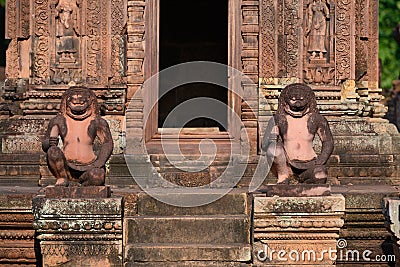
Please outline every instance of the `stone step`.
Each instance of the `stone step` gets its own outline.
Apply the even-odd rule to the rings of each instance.
[[[124,196],[125,202],[125,216],[185,216],[206,215],[210,216],[215,215],[244,215],[249,216],[250,212],[248,197],[245,190],[237,189],[232,190],[227,194],[225,190],[211,189],[197,189],[192,193],[170,192],[166,190],[162,190],[158,193],[151,196],[143,192],[138,192],[126,191],[123,189],[114,189],[114,195]],[[175,202],[186,202],[187,199],[201,199],[203,200],[212,199],[218,199],[206,205],[194,207],[190,207],[172,206],[156,199],[173,200],[168,203]],[[217,198],[223,194],[223,197]]]
[[[162,261],[166,262],[177,261],[207,261],[211,260],[218,261],[227,261],[246,262],[251,260],[251,245],[239,244],[210,245],[204,244],[183,244],[185,245],[177,244],[134,244],[126,246],[126,253],[125,258],[128,261],[143,262]]]
[[[180,155],[170,155],[166,156],[165,154],[151,154],[150,157],[151,161],[159,161],[159,162],[171,160],[178,160],[182,158],[182,156]],[[214,155],[209,155],[211,156],[204,155],[204,158],[210,159],[214,159],[214,161],[219,162],[229,162],[230,156],[228,155],[216,155],[214,158]],[[195,160],[199,159],[199,155],[184,155],[190,160]]]
[[[253,265],[249,264],[237,262],[205,261],[180,261],[178,262],[141,262],[143,263],[137,262],[129,262],[125,263],[124,267],[179,267],[211,267],[209,266],[216,267],[249,267]]]
[[[0,185],[5,186],[37,186],[40,176],[40,154],[0,154]]]
[[[140,243],[163,243],[190,244],[194,243],[199,244],[218,244],[241,243],[247,244],[250,243],[250,220],[249,216],[243,215],[233,215],[229,216],[226,215],[222,216],[208,216],[152,217],[147,217],[143,216],[127,218],[124,223],[127,230],[126,240],[127,244]]]
[[[0,186],[22,186],[33,187],[37,187],[38,185],[40,174],[36,175],[32,174],[28,175],[10,175],[2,176],[0,173]]]

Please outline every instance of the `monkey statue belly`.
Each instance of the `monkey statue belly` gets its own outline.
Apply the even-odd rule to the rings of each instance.
[[[56,186],[68,186],[71,181],[78,182],[83,185],[104,185],[105,181],[105,164],[112,152],[113,146],[112,138],[109,127],[106,121],[99,116],[98,106],[96,96],[90,89],[83,87],[72,87],[66,91],[62,97],[61,108],[60,112],[57,116],[50,120],[42,145],[43,149],[47,155],[48,167],[57,180]],[[101,148],[97,156],[93,150],[93,145],[96,137],[100,139]],[[58,139],[60,135],[63,143],[63,149],[58,148]]]
[[[266,151],[267,155],[273,157],[273,161],[272,170],[278,178],[278,184],[288,184],[293,176],[300,183],[326,183],[327,177],[326,164],[333,150],[333,138],[327,121],[318,111],[315,95],[311,88],[304,84],[296,83],[287,86],[283,89],[279,98],[278,109],[276,113],[269,122],[266,130],[262,144],[262,149]],[[322,143],[322,150],[318,156],[313,149],[313,141],[316,134],[318,135]]]

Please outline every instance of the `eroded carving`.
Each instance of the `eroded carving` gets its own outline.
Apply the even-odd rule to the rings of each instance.
[[[278,183],[281,184],[289,183],[292,177],[301,183],[325,183],[327,178],[327,173],[325,165],[333,150],[333,138],[327,121],[318,111],[315,95],[310,86],[298,83],[286,86],[283,90],[279,98],[279,104],[277,112],[269,122],[267,128],[261,148],[274,158],[272,171],[278,176]],[[313,139],[317,133],[322,143],[321,153],[317,155],[313,148]]]
[[[44,84],[48,82],[49,74],[49,66],[50,62],[49,55],[49,37],[50,33],[49,24],[49,5],[48,0],[35,0],[35,27],[34,31],[35,35],[34,46],[34,60],[33,64],[34,80],[34,84]]]
[[[70,181],[78,182],[84,185],[104,185],[105,179],[105,171],[104,167],[106,162],[112,153],[113,143],[109,127],[106,121],[99,116],[98,107],[96,96],[91,90],[84,87],[72,87],[63,94],[60,113],[50,121],[42,145],[43,149],[47,154],[48,166],[52,173],[57,179],[56,185],[63,186],[68,186]],[[97,156],[95,154],[93,148],[94,142],[96,137],[100,140],[101,148]],[[63,149],[58,148],[58,137],[60,136],[63,142]]]
[[[79,54],[80,42],[79,38],[80,34],[80,26],[79,7],[80,1],[76,1],[60,0],[55,9],[56,29],[55,33],[56,41],[56,62],[55,67],[53,70],[53,74],[52,81],[57,84],[63,83],[67,84],[72,81],[78,84],[81,80],[80,58]]]
[[[325,58],[327,52],[326,43],[326,38],[328,34],[328,19],[330,18],[330,14],[329,9],[327,5],[326,0],[314,0],[308,5],[307,12],[307,24],[305,34],[307,38],[308,44],[308,49],[307,51],[311,54],[310,59],[311,60],[316,58],[323,59]]]

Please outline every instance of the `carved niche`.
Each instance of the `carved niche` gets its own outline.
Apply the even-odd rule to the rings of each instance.
[[[304,23],[304,72],[304,76],[303,80],[305,83],[318,85],[335,84],[334,48],[333,31],[335,10],[334,9],[334,4],[328,0],[309,0],[303,5]]]
[[[126,100],[126,46],[127,0],[93,0],[89,1],[75,0],[7,0],[6,37],[11,40],[7,53],[7,80],[2,95],[3,100],[0,106],[0,113],[5,115],[10,114],[54,114],[58,111],[60,98],[63,92],[71,85],[81,85],[91,88],[100,100],[105,114],[123,114]]]
[[[50,33],[50,84],[68,84],[71,82],[78,84],[82,83],[87,85],[112,84],[124,84],[123,78],[125,75],[125,35],[126,13],[124,9],[126,5],[125,0],[115,0],[111,1],[99,0],[95,1],[69,0],[53,0],[50,6]]]
[[[81,83],[82,79],[81,75],[82,73],[80,55],[80,25],[81,18],[79,10],[82,4],[79,0],[75,1],[63,0],[59,0],[54,9],[55,21],[55,61],[51,69],[52,72],[51,77],[51,82],[57,84],[67,84],[72,81],[76,83]]]
[[[354,43],[352,32],[352,20],[351,16],[354,12],[353,4],[346,0],[261,0],[260,5],[260,76],[262,83],[271,84],[272,79],[290,79],[297,78],[297,81],[317,86],[340,86],[342,82],[348,79],[353,79],[354,61],[353,57]]]

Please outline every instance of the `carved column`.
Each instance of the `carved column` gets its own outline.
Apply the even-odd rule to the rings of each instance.
[[[52,198],[40,196],[33,199],[33,210],[35,219],[34,223],[40,244],[41,251],[44,266],[122,266],[122,198],[93,198],[93,195],[85,198],[56,198],[53,194]],[[94,190],[96,194],[104,194],[104,191]],[[78,188],[76,193],[80,194]],[[67,193],[62,190],[62,194]]]
[[[263,266],[300,266],[304,265],[321,266],[334,266],[336,257],[336,244],[340,229],[344,223],[345,201],[343,195],[320,196],[308,197],[304,196],[300,197],[277,197],[279,196],[267,197],[264,195],[258,195],[254,197],[254,262]]]
[[[144,109],[143,94],[137,93],[140,89],[145,80],[144,73],[145,43],[146,43],[145,32],[145,7],[150,4],[150,0],[147,4],[144,0],[139,1],[128,1],[128,17],[130,18],[127,24],[127,87],[128,85],[127,99],[131,101],[126,112],[126,130],[128,138],[136,138],[136,143],[140,143],[144,135],[143,116]],[[127,140],[127,146],[126,150],[128,154],[133,154],[136,148],[132,148],[132,140]]]
[[[257,154],[257,124],[258,114],[254,114],[254,112],[258,112],[258,89],[256,85],[258,80],[258,68],[259,62],[258,58],[259,50],[259,1],[254,1],[242,0],[241,5],[242,18],[241,31],[242,43],[241,54],[242,72],[254,82],[250,84],[243,84],[243,91],[246,98],[246,102],[243,102],[241,108],[241,118],[245,127],[246,128],[241,129],[241,139],[243,148],[245,149],[249,148],[252,155]],[[247,135],[248,143],[244,142],[246,141],[245,135]]]

